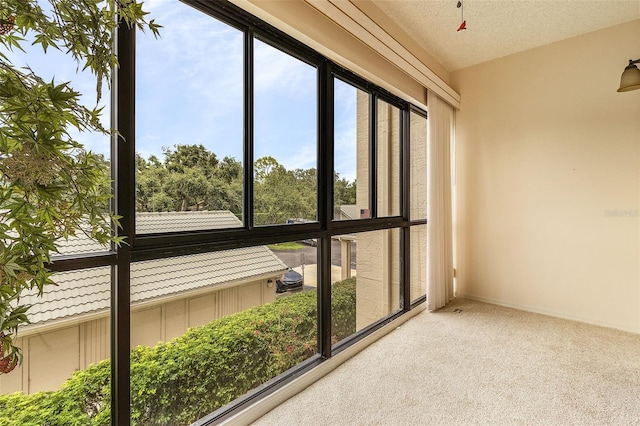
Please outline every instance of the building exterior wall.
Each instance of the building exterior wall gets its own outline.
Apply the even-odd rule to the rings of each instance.
[[[356,110],[357,114],[356,127],[357,134],[356,147],[356,206],[359,211],[368,211],[370,206],[369,199],[369,177],[368,173],[369,167],[369,149],[368,145],[369,141],[370,126],[369,109],[369,95],[365,92],[358,90],[356,98]]]
[[[378,103],[378,119],[377,164],[373,165],[368,154],[369,150],[368,113],[369,109],[368,94],[359,91],[357,97],[357,176],[356,205],[361,208],[369,208],[369,168],[375,167],[377,178],[377,213],[379,217],[396,215],[400,213],[399,196],[399,110],[382,102]],[[361,233],[355,236],[357,242],[356,315],[356,328],[361,329],[399,309],[399,232],[395,229]]]
[[[410,176],[410,207],[409,216],[410,220],[427,220],[427,119],[415,113],[410,113],[410,147],[409,154]],[[428,225],[412,226],[410,231],[411,245],[410,273],[411,299],[415,300],[426,294],[427,250],[427,239]]]
[[[357,314],[357,328],[360,329],[400,309],[400,230],[386,230],[381,231],[361,233],[354,236],[357,246],[356,310]],[[378,121],[377,160],[375,167],[377,178],[377,217],[400,215],[400,199],[400,110],[380,101],[377,106]],[[409,156],[411,171],[411,205],[410,218],[416,220],[426,220],[427,178],[427,119],[412,113],[410,119],[411,139]],[[367,209],[369,205],[369,194],[368,175],[371,165],[369,155],[369,96],[360,90],[357,95],[357,182],[356,201],[358,209]],[[426,274],[427,268],[426,251],[427,225],[419,225],[411,228],[411,268],[410,279],[412,300],[426,294]]]
[[[56,390],[73,372],[110,357],[110,322],[108,316],[29,335],[27,330],[17,343],[23,348],[23,363],[12,372],[0,376],[0,394],[21,391],[28,394],[40,391]],[[265,279],[211,292],[206,294],[184,298],[177,297],[159,304],[139,309],[133,308],[131,316],[131,348],[141,345],[154,346],[160,342],[170,340],[185,333],[188,328],[204,325],[215,319],[259,305],[275,301],[275,276],[272,283]]]
[[[419,225],[411,227],[410,231],[411,245],[410,272],[410,289],[412,301],[426,295],[427,259],[427,239],[428,225]]]
[[[495,303],[640,333],[640,91],[617,93],[620,76],[629,59],[639,57],[640,19],[628,23],[593,32],[454,72],[452,76],[454,86],[462,96],[461,110],[456,114],[457,289],[459,295]]]

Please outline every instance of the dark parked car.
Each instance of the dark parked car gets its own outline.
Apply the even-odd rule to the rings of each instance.
[[[281,280],[276,280],[276,289],[277,293],[281,293],[292,290],[297,289],[301,289],[303,285],[303,278],[301,274],[297,272],[290,268],[284,275]]]

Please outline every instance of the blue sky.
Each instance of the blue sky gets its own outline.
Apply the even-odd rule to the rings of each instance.
[[[162,158],[162,147],[172,147],[177,144],[202,144],[222,158],[228,155],[242,161],[243,119],[243,33],[184,4],[173,0],[147,0],[144,5],[150,17],[163,26],[159,40],[148,34],[137,34],[136,129],[136,151],[146,158],[152,154]],[[316,167],[316,82],[317,74],[314,68],[260,41],[255,41],[254,92],[255,97],[254,122],[254,158],[271,155],[288,169]],[[350,180],[355,179],[355,89],[339,82],[336,86],[335,166],[340,175]],[[60,52],[49,50],[46,56],[37,50],[29,49],[27,55],[14,54],[15,63],[27,63],[45,79],[55,77],[56,81],[72,81],[73,88],[85,94],[84,103],[95,106],[95,79],[85,73],[76,74],[76,67],[72,60]],[[100,135],[76,134],[76,138],[94,152],[109,155],[109,139]],[[103,122],[109,124],[109,94],[106,87],[101,104],[106,106]]]

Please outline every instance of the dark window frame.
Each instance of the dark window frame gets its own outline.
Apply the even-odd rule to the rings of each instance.
[[[209,424],[227,417],[261,396],[274,392],[292,379],[360,340],[424,302],[425,296],[412,301],[410,295],[410,226],[427,224],[427,219],[409,221],[410,196],[409,153],[410,128],[408,119],[410,111],[428,117],[425,111],[333,62],[322,55],[229,2],[211,2],[204,0],[183,0],[184,3],[233,27],[244,32],[245,73],[244,78],[244,217],[244,226],[240,228],[159,234],[135,234],[135,62],[136,40],[135,30],[122,23],[117,30],[116,45],[119,64],[112,77],[112,128],[118,129],[120,135],[112,137],[113,210],[122,216],[119,234],[126,237],[127,243],[99,254],[61,256],[51,261],[50,268],[55,271],[68,271],[104,266],[112,266],[111,307],[111,384],[112,390],[111,423],[115,425],[130,425],[130,265],[134,262],[293,240],[314,238],[318,240],[319,282],[330,281],[330,238],[348,232],[362,232],[389,229],[400,229],[400,250],[401,310],[381,319],[331,348],[330,338],[331,310],[330,286],[320,284],[318,295],[318,355],[272,380],[266,384],[200,420],[195,424]],[[253,41],[255,37],[318,68],[318,195],[318,223],[275,225],[255,227],[253,223],[253,166],[252,140],[253,136],[252,108],[253,104],[252,69]],[[333,162],[334,158],[333,121],[333,78],[338,78],[370,94],[370,106],[380,99],[400,109],[400,203],[401,215],[388,217],[373,217],[367,220],[333,221]],[[374,178],[370,178],[370,204],[374,211],[377,204]],[[377,126],[375,114],[370,119],[371,128]],[[370,168],[370,175],[375,175],[375,168]],[[375,149],[375,139],[369,145]],[[369,135],[374,139],[375,131]]]

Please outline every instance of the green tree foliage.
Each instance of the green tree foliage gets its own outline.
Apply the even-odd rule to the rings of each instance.
[[[239,216],[242,216],[242,164],[229,156],[219,161],[216,155],[201,145],[177,145],[173,148],[163,148],[164,161],[160,161],[153,155],[147,161],[140,156],[136,156],[137,174],[137,211],[176,211],[199,210],[228,210]]]
[[[154,347],[137,347],[131,352],[131,405],[132,425],[187,425],[230,402],[317,353],[317,293],[313,290],[290,295],[273,302],[221,318],[205,326],[188,330],[184,335],[166,343],[161,343]],[[35,426],[110,425],[110,362],[106,360],[77,372],[57,391],[25,395],[18,393],[0,396],[0,424],[8,426]],[[356,331],[356,297],[355,278],[332,284],[332,341],[342,340]]]
[[[315,169],[297,169],[289,171],[272,157],[264,157],[257,160],[254,165],[255,221],[256,225],[278,224],[285,223],[289,219],[316,220],[317,216],[317,175]]]
[[[337,172],[334,177],[334,205],[337,210],[341,205],[356,204],[356,181],[350,182],[344,178],[340,178],[339,174]]]
[[[129,0],[106,2],[94,0],[50,0],[46,11],[38,0],[0,0],[0,280],[0,368],[0,373],[10,370],[20,359],[20,349],[13,344],[19,326],[28,323],[28,306],[19,305],[21,293],[36,289],[41,295],[46,284],[52,284],[51,274],[47,267],[51,253],[56,252],[56,242],[82,231],[105,245],[111,240],[120,241],[117,237],[112,237],[112,221],[117,221],[116,217],[104,213],[110,197],[105,179],[104,160],[87,150],[71,136],[73,131],[109,133],[100,123],[101,108],[87,108],[80,100],[81,94],[73,89],[69,82],[46,81],[28,68],[18,68],[13,64],[9,51],[21,49],[27,38],[44,50],[59,49],[71,56],[81,69],[86,69],[95,75],[97,100],[101,97],[103,81],[109,81],[111,69],[118,63],[112,45],[117,13],[128,25],[158,33],[158,26],[152,21],[147,22],[140,2]]]
[[[243,197],[243,172],[242,163],[231,157],[226,157],[220,161],[215,154],[209,151],[203,145],[177,145],[172,148],[164,148],[162,161],[153,155],[146,160],[137,154],[136,158],[137,172],[137,211],[229,210],[241,218]],[[256,160],[254,164],[254,190],[255,224],[261,225],[286,223],[287,219],[317,220],[317,173],[315,168],[288,170],[273,157],[267,156]],[[335,174],[336,199],[336,205],[355,204],[355,184],[341,178]]]

